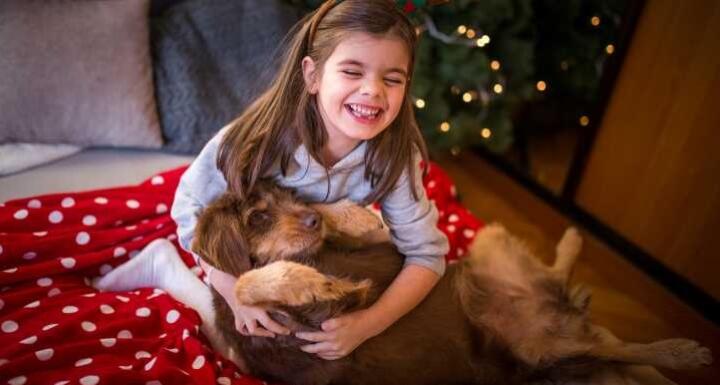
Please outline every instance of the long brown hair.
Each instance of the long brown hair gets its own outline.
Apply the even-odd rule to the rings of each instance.
[[[251,191],[259,179],[267,175],[271,168],[279,162],[282,174],[286,175],[289,163],[298,146],[302,143],[316,162],[325,165],[320,153],[327,141],[327,135],[317,104],[316,97],[308,92],[303,76],[301,61],[306,56],[312,58],[320,71],[335,48],[349,33],[362,32],[378,36],[399,38],[406,44],[410,58],[408,73],[412,75],[416,38],[415,29],[400,9],[391,0],[347,0],[340,2],[329,0],[296,24],[288,35],[290,41],[278,73],[269,87],[236,119],[231,123],[223,138],[218,152],[217,165],[227,180],[229,189],[244,197]],[[408,78],[403,103],[396,119],[381,133],[369,140],[365,160],[365,179],[370,181],[373,190],[365,199],[366,203],[380,201],[391,191],[404,170],[409,173],[410,181],[415,180],[416,165],[412,155],[417,151],[426,163],[428,159],[426,146],[414,117],[413,108],[409,95],[410,83]],[[411,182],[413,197],[418,198],[415,184]]]

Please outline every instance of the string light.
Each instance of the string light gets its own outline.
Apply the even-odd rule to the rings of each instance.
[[[503,91],[503,86],[501,84],[497,83],[496,83],[493,88],[493,91],[498,94],[501,94]]]
[[[469,92],[465,92],[462,97],[463,101],[467,103],[470,103],[473,99],[473,97],[471,93]]]
[[[488,139],[491,137],[492,133],[492,132],[489,128],[485,127],[487,128],[483,128],[480,133],[481,135],[484,139]]]
[[[492,60],[490,64],[491,69],[495,71],[498,71],[501,67],[501,63],[497,60]]]
[[[599,16],[593,16],[591,19],[591,24],[595,27],[599,26],[601,22],[601,20]]]
[[[416,107],[420,109],[422,109],[424,108],[426,104],[424,100],[422,99],[417,99],[415,103]]]
[[[468,29],[466,33],[466,36],[471,39],[475,37],[476,36],[476,32],[472,29]]]
[[[588,125],[590,121],[589,122],[589,117],[585,115],[582,115],[579,119],[579,121],[580,125],[584,127]]]
[[[490,43],[490,37],[487,35],[483,35],[482,37],[476,40],[476,43],[478,47],[483,47],[488,44]]]
[[[467,31],[467,27],[464,25],[460,25],[459,27],[458,25],[457,32],[462,35],[466,33]]]
[[[609,55],[613,54],[615,50],[615,48],[613,44],[608,44],[605,49],[606,53]]]
[[[546,82],[541,80],[537,82],[536,87],[538,91],[542,92],[546,90],[547,86]]]
[[[442,122],[440,126],[440,130],[443,132],[448,132],[450,129],[450,124],[447,122]]]

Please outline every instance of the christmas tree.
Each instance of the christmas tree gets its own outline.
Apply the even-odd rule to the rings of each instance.
[[[400,1],[417,27],[419,38],[411,91],[418,121],[430,146],[435,149],[448,150],[457,155],[463,148],[481,145],[497,153],[505,153],[512,145],[518,125],[525,125],[524,129],[550,129],[554,126],[586,126],[589,122],[588,111],[598,97],[598,89],[605,58],[614,53],[624,2],[620,0],[454,0],[434,7],[423,1]],[[288,0],[309,10],[321,5],[321,0]],[[534,114],[538,109],[546,112]]]

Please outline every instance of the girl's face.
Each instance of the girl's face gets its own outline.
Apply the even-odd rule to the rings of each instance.
[[[371,139],[387,128],[397,116],[402,105],[408,80],[409,53],[404,43],[396,38],[377,37],[373,35],[357,32],[350,35],[338,44],[320,72],[322,76],[316,76],[318,68],[311,58],[305,57],[302,62],[306,83],[310,92],[317,95],[318,104],[331,146],[337,148],[347,148],[348,152],[361,141]]]

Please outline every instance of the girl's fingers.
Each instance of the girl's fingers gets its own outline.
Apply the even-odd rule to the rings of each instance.
[[[308,353],[313,353],[317,354],[330,355],[336,354],[334,345],[328,342],[321,342],[319,343],[301,346],[300,349]]]
[[[341,358],[345,356],[338,354],[318,354],[319,357],[326,360],[336,360]]]
[[[258,319],[260,323],[268,330],[275,333],[285,335],[289,334],[289,330],[269,317],[266,312]]]
[[[298,332],[294,334],[297,338],[313,342],[323,342],[332,338],[328,333],[322,332]]]

